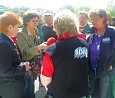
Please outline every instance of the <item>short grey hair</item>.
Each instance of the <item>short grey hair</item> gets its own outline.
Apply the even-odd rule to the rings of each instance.
[[[78,31],[77,29],[77,25],[78,23],[77,22],[76,15],[69,10],[65,10],[58,12],[54,17],[53,23],[54,27],[54,30],[60,33],[60,34],[69,33],[74,33]]]

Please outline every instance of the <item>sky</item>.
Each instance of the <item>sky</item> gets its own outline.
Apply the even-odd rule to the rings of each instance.
[[[24,6],[25,7],[29,7],[31,9],[38,8],[42,8],[46,10],[56,10],[65,5],[72,5],[76,7],[79,6],[87,6],[93,8],[101,8],[106,9],[107,2],[110,0],[6,0],[8,1],[4,0],[0,0],[0,5],[3,5],[11,7],[20,7]],[[114,1],[115,3],[115,0]]]

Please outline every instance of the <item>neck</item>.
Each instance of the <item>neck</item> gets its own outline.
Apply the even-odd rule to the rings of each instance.
[[[75,32],[71,33],[67,32],[67,33],[62,34],[61,33],[57,39],[58,41],[63,39],[67,39],[71,37],[77,36],[77,33],[73,33]]]
[[[51,27],[53,25],[51,24],[45,24],[49,27]]]
[[[66,32],[68,33],[60,34],[59,33],[59,38],[60,36],[63,37],[72,37],[77,35],[77,33],[75,32],[70,32],[72,33]]]
[[[7,32],[5,33],[4,34],[10,37],[13,36],[11,34],[13,33]]]
[[[79,25],[80,28],[84,28],[87,24],[87,23],[83,25]]]
[[[103,35],[105,32],[105,27],[100,27],[102,28],[97,29],[97,34],[99,35]]]
[[[27,28],[33,36],[34,33],[34,28],[27,27]]]

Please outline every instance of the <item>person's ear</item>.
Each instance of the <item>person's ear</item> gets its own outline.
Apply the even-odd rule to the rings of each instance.
[[[13,29],[12,25],[9,25],[7,29],[9,31],[11,31],[12,27]]]

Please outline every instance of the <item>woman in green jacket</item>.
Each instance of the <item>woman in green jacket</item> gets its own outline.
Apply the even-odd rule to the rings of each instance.
[[[22,32],[19,32],[17,38],[17,43],[22,59],[22,61],[27,61],[31,60],[34,56],[39,55],[41,55],[41,50],[43,50],[48,46],[45,43],[39,44],[39,39],[37,27],[39,19],[38,21],[38,15],[36,11],[29,11],[25,12],[25,13],[23,17],[23,23],[24,27],[22,28]],[[25,98],[35,98],[34,91],[34,79],[28,78],[25,76],[24,75],[25,79],[25,84],[26,82],[25,91]]]

